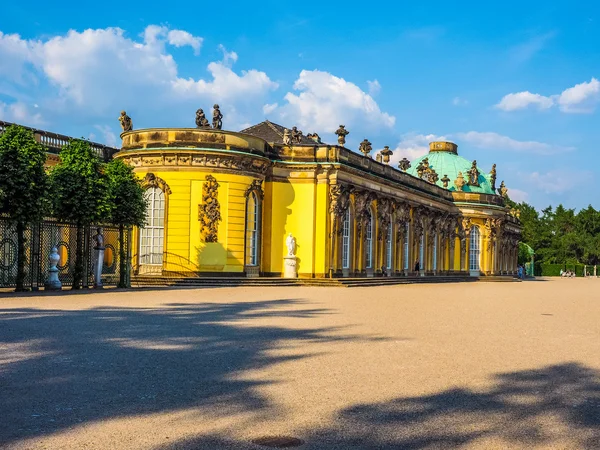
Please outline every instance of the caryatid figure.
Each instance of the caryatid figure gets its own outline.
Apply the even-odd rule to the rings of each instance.
[[[121,113],[119,119],[120,124],[123,130],[123,132],[132,131],[132,122],[131,118],[127,115],[125,111],[121,111]]]
[[[215,129],[222,129],[222,121],[223,115],[220,111],[218,103],[213,106],[213,114],[212,127]]]
[[[350,132],[346,130],[344,125],[340,125],[338,129],[335,133],[338,137],[338,143],[340,146],[344,146],[346,141],[345,138],[349,133]]]

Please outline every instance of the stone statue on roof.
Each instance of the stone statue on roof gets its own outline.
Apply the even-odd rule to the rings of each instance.
[[[123,130],[123,132],[132,131],[132,122],[131,118],[127,115],[125,111],[121,111],[121,113],[119,119],[120,124]]]
[[[368,157],[370,152],[372,151],[372,144],[366,138],[360,143],[359,147],[359,151],[366,157]]]
[[[443,185],[444,188],[448,188],[448,183],[451,181],[446,173],[440,181],[444,184]]]
[[[411,166],[410,161],[405,157],[399,162],[398,166],[400,169],[400,170],[404,171],[408,170]]]
[[[394,151],[390,150],[389,146],[384,146],[384,147],[380,152],[381,155],[384,163],[388,164],[390,160],[390,158],[393,154],[393,152]]]
[[[479,171],[477,167],[477,162],[478,161],[474,160],[471,168],[468,172],[468,180],[467,184],[471,186],[479,186]]]
[[[346,130],[344,125],[340,125],[338,129],[335,133],[338,137],[338,143],[340,146],[344,146],[346,141],[345,138],[349,133],[350,132]]]
[[[320,136],[316,133],[311,133],[307,135],[307,139],[308,138],[319,144],[322,143],[321,140]]]
[[[459,171],[457,177],[454,181],[454,184],[457,192],[459,192],[463,191],[463,188],[466,183],[463,175],[462,172]]]
[[[221,130],[222,128],[222,121],[223,115],[220,111],[219,105],[217,104],[216,103],[213,107],[213,112],[212,127],[215,129]]]
[[[495,185],[496,181],[496,164],[493,164],[492,168],[490,172],[490,179],[492,191],[495,191],[496,189]]]
[[[283,138],[283,144],[286,145],[291,145],[292,141],[291,142],[290,130],[286,128],[284,129]]]
[[[300,144],[302,141],[302,131],[297,129],[297,128],[298,127],[294,126],[291,131],[291,139],[293,143]]]
[[[504,181],[502,181],[499,188],[498,189],[499,194],[504,198],[507,198],[508,189],[506,187],[504,183]]]
[[[203,109],[198,109],[196,112],[196,120],[195,120],[197,128],[210,128],[210,125],[203,111]]]

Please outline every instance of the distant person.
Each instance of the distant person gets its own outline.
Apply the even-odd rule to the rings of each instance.
[[[417,274],[420,270],[420,262],[418,259],[415,261],[414,270]]]
[[[564,272],[562,268],[561,268],[560,272],[560,276],[563,277],[564,277]]]
[[[520,264],[518,267],[518,277],[519,279],[523,279],[523,268]]]

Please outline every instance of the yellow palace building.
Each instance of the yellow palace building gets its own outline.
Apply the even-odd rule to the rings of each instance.
[[[429,154],[415,161],[402,160],[397,169],[389,164],[391,152],[387,147],[372,156],[371,143],[364,139],[357,154],[344,146],[347,132],[342,125],[338,131],[338,145],[324,144],[316,134],[304,135],[294,127],[290,129],[267,121],[238,132],[225,131],[200,122],[198,128],[165,128],[130,130],[122,133],[122,149],[113,157],[121,158],[134,167],[143,182],[149,207],[147,227],[135,231],[133,263],[136,274],[272,277],[296,276],[310,278],[341,277],[473,275],[482,276],[515,274],[517,267],[518,243],[521,229],[517,214],[505,205],[506,188],[503,183],[497,188],[495,164],[490,172],[484,172],[478,165],[459,156],[457,146],[450,142],[431,142]]]

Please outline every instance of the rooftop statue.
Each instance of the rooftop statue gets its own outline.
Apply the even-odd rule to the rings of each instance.
[[[307,137],[312,140],[319,144],[321,143],[321,139],[319,135],[316,133],[312,133],[314,134],[308,134]]]
[[[380,163],[382,163],[382,155],[380,151],[379,153],[377,153],[376,157],[376,161]]]
[[[338,137],[338,143],[340,146],[344,146],[346,141],[345,138],[349,133],[350,132],[346,130],[344,125],[340,125],[338,129],[335,133]]]
[[[508,189],[506,187],[504,183],[504,181],[502,181],[499,188],[498,189],[499,194],[504,198],[507,198]]]
[[[292,143],[300,144],[302,141],[302,131],[297,129],[297,128],[298,127],[294,126],[291,131],[291,137]]]
[[[490,179],[492,191],[495,191],[496,189],[495,185],[496,181],[496,164],[493,164],[492,168],[490,172]]]
[[[370,152],[372,151],[372,144],[366,138],[360,143],[359,147],[359,151],[364,154],[364,156],[368,157]]]
[[[460,192],[463,191],[463,188],[466,183],[463,175],[462,172],[459,171],[457,177],[454,182],[454,183],[456,190],[456,191]]]
[[[382,155],[384,164],[385,163],[388,164],[390,160],[390,158],[393,154],[393,152],[394,151],[390,150],[389,146],[384,146],[383,150],[381,150],[380,155]]]
[[[212,127],[215,129],[221,130],[222,128],[222,121],[223,115],[220,111],[218,103],[213,106],[213,112]]]
[[[404,171],[408,170],[411,166],[410,161],[406,158],[404,158],[399,162],[398,167],[403,171]]]
[[[440,180],[443,184],[443,186],[444,188],[448,188],[448,185],[451,180],[449,178],[447,174],[444,174],[443,178]]]
[[[283,140],[283,144],[286,145],[291,145],[291,141],[290,130],[286,128],[285,130],[284,128]]]
[[[196,120],[195,120],[197,128],[210,128],[210,125],[203,111],[203,109],[198,109],[196,112]]]
[[[131,118],[127,115],[125,111],[121,111],[121,113],[119,119],[120,124],[123,130],[123,132],[132,131],[132,122]]]
[[[474,160],[471,168],[468,172],[468,182],[467,184],[471,186],[479,186],[479,171],[477,167],[477,162],[478,161]]]
[[[419,178],[423,178],[423,175],[428,168],[429,170],[429,162],[427,157],[420,161],[419,163],[416,170],[417,170],[417,174]]]

